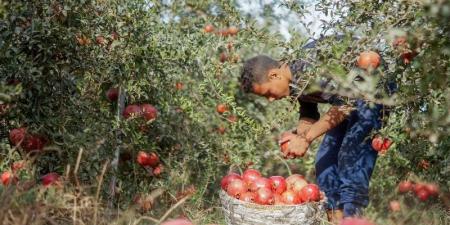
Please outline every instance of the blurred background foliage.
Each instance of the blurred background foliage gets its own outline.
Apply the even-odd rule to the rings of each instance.
[[[305,158],[286,161],[281,158],[276,141],[279,133],[295,126],[298,118],[298,104],[283,100],[270,104],[264,99],[241,93],[238,81],[242,61],[257,54],[266,54],[278,59],[289,60],[300,58],[311,59],[315,69],[304,75],[304,79],[333,78],[340,88],[339,93],[351,94],[382,102],[392,109],[380,132],[394,141],[393,147],[378,160],[371,185],[371,202],[366,215],[379,224],[449,224],[450,149],[449,128],[450,3],[443,1],[263,1],[256,4],[251,1],[197,1],[107,0],[57,1],[53,0],[13,1],[0,1],[0,149],[0,170],[6,172],[14,161],[27,160],[26,170],[19,174],[20,182],[35,181],[48,172],[57,172],[64,176],[64,188],[45,190],[37,186],[0,188],[4,202],[1,218],[7,225],[33,214],[36,224],[49,219],[58,223],[76,223],[71,216],[78,213],[78,220],[88,222],[94,212],[97,223],[121,223],[125,221],[136,221],[143,216],[158,218],[186,216],[198,224],[223,223],[218,201],[218,180],[229,171],[241,171],[249,167],[261,169],[265,175],[299,173],[314,181],[314,156],[320,142],[316,140]],[[158,119],[148,122],[141,119],[123,120],[117,102],[109,102],[105,93],[112,86],[124,91],[125,105],[148,103],[158,108]],[[440,184],[441,196],[422,203],[410,196],[400,196],[394,191],[399,181],[407,179]],[[9,144],[8,135],[10,129],[26,126],[30,132],[44,136],[49,141],[43,151],[37,154],[29,154]],[[161,177],[151,176],[134,161],[139,150],[156,151],[165,167]],[[382,66],[370,73],[354,68],[359,53],[366,50],[377,51],[382,57]],[[393,42],[397,36],[404,36],[412,51],[418,54],[407,65]],[[376,85],[391,81],[397,82],[398,90],[394,95],[377,98]],[[151,195],[156,190],[163,190],[163,194],[151,202],[151,207],[134,206],[134,197]],[[399,200],[404,204],[400,212],[392,213],[387,209],[390,200]],[[347,78],[356,75],[366,77],[366,82],[356,88]],[[322,38],[316,49],[304,50],[302,46],[314,39]],[[168,215],[164,215],[174,204],[188,195],[187,202]],[[216,113],[216,104],[225,103],[231,109],[223,114]],[[237,35],[226,34],[231,26],[238,29]],[[210,23],[216,31],[208,34],[204,29]],[[77,199],[85,204],[78,209],[74,208]],[[325,38],[334,35],[343,35],[344,39]],[[115,157],[118,149],[121,157]]]

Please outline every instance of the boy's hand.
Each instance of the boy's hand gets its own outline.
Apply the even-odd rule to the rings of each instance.
[[[284,132],[281,137],[280,141],[279,142],[280,145],[284,143],[288,142],[288,145],[286,149],[282,149],[282,153],[284,157],[289,158],[303,157],[307,151],[311,142],[306,139],[305,136],[296,135],[292,133]]]

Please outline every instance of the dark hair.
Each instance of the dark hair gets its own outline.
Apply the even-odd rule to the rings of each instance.
[[[259,55],[245,61],[243,67],[241,74],[240,80],[243,91],[247,93],[252,91],[253,84],[256,83],[261,84],[267,80],[267,74],[269,70],[274,68],[278,68],[279,64],[276,60],[264,55]]]

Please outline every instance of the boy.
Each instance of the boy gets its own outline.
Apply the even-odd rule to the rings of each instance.
[[[344,217],[356,216],[360,214],[362,209],[368,205],[369,201],[368,190],[369,182],[377,157],[377,152],[372,148],[370,134],[381,127],[381,122],[380,118],[382,106],[377,104],[372,105],[360,99],[354,101],[352,106],[344,105],[343,97],[325,92],[329,88],[326,82],[320,84],[321,90],[309,91],[307,87],[304,91],[297,87],[297,80],[308,65],[305,61],[299,60],[289,63],[279,62],[267,56],[260,55],[245,61],[240,79],[242,88],[246,93],[250,92],[267,98],[270,102],[279,99],[290,96],[299,101],[300,105],[300,118],[296,129],[292,132],[284,132],[281,137],[280,144],[287,142],[288,146],[286,151],[282,152],[285,157],[292,158],[304,156],[312,142],[319,137],[326,133],[316,156],[316,175],[318,185],[328,198],[327,213],[330,221],[336,221]],[[318,103],[328,103],[333,106],[321,117],[318,111]]]

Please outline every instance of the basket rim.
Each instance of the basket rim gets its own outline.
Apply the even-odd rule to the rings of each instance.
[[[221,200],[229,200],[233,202],[233,204],[239,204],[244,206],[248,206],[254,208],[258,207],[268,209],[266,208],[286,209],[290,209],[298,207],[312,206],[316,206],[325,204],[327,200],[325,198],[317,202],[309,202],[292,205],[263,205],[250,202],[246,202],[230,196],[222,189],[221,188],[219,196]],[[222,206],[225,203],[221,202]]]

